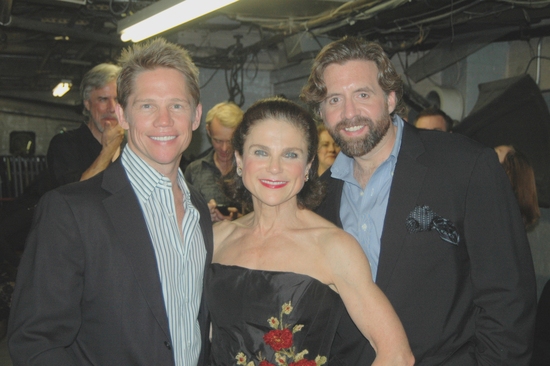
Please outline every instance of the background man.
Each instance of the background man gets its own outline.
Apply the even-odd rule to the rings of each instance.
[[[53,137],[50,143],[47,154],[47,160],[53,187],[90,178],[105,169],[120,154],[120,146],[124,136],[124,130],[119,126],[115,112],[117,96],[116,80],[120,67],[110,64],[99,64],[85,74],[80,85],[80,92],[84,107],[83,113],[87,120],[83,125],[76,129],[59,134]]]
[[[185,50],[162,39],[143,45],[135,44],[121,56],[122,69],[117,83],[119,103],[115,109],[121,125],[128,133],[128,143],[120,157],[103,172],[83,182],[63,186],[46,194],[39,205],[32,230],[20,265],[9,323],[9,349],[15,365],[203,365],[208,347],[207,315],[201,300],[205,263],[210,263],[212,254],[212,229],[208,208],[200,193],[186,183],[179,167],[180,157],[191,141],[192,133],[199,126],[202,109],[199,100],[198,71]]]
[[[453,125],[453,120],[446,113],[439,109],[434,107],[430,107],[421,111],[418,115],[415,121],[414,125],[418,128],[432,130],[437,130],[445,132],[451,132]]]
[[[369,259],[374,279],[390,300],[403,324],[418,365],[527,365],[531,355],[536,296],[532,259],[520,214],[508,180],[493,150],[455,134],[436,134],[413,128],[396,115],[401,103],[402,81],[380,46],[354,38],[345,38],[326,46],[316,58],[307,84],[302,91],[302,98],[315,108],[342,151],[326,175],[329,193],[317,211],[356,237]],[[339,338],[335,339],[332,350],[345,365],[364,365],[373,362],[370,347],[346,315],[339,325]]]
[[[220,178],[230,172],[233,167],[234,153],[231,144],[231,140],[233,133],[242,120],[243,116],[243,111],[235,104],[231,102],[223,102],[214,106],[206,115],[206,130],[212,144],[212,149],[207,155],[189,164],[185,171],[185,176],[186,180],[197,188],[208,202],[212,218],[214,222],[233,218],[227,212],[221,213],[217,205],[230,206],[236,206],[235,203],[230,201],[222,191],[219,184]],[[236,212],[236,207],[229,210]]]

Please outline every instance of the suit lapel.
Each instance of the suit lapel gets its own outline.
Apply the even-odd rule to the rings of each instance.
[[[111,220],[119,242],[129,261],[136,280],[139,284],[144,297],[157,321],[169,340],[170,335],[167,317],[155,254],[139,202],[124,171],[120,158],[105,171],[102,187],[112,194],[102,202]]]
[[[392,183],[381,240],[381,249],[376,282],[383,291],[390,281],[393,270],[398,260],[407,235],[405,222],[409,213],[415,206],[427,171],[427,167],[418,162],[417,158],[424,152],[424,146],[418,137],[415,129],[405,123],[402,141]]]

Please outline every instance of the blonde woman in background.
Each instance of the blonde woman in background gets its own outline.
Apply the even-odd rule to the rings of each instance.
[[[317,129],[319,138],[318,150],[317,155],[319,163],[318,168],[318,175],[321,176],[327,169],[331,167],[334,162],[336,157],[340,151],[340,147],[336,143],[326,129],[324,125],[320,124]]]

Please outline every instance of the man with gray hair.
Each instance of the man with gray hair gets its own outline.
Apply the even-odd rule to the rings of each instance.
[[[83,78],[80,87],[81,98],[84,105],[83,114],[86,119],[83,125],[76,129],[54,136],[50,143],[47,154],[48,166],[53,187],[87,179],[101,172],[120,155],[120,146],[124,137],[124,130],[119,126],[115,112],[115,106],[117,102],[117,94],[116,79],[120,70],[118,66],[104,63],[96,66],[86,73]]]

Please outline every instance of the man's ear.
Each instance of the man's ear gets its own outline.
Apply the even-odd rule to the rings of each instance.
[[[124,129],[127,130],[129,130],[129,124],[125,117],[125,114],[123,109],[121,105],[117,103],[115,107],[115,113],[117,117],[119,125]]]
[[[395,109],[397,104],[397,100],[396,95],[394,91],[391,91],[387,98],[388,110],[388,114],[389,114],[393,113]]]
[[[84,100],[83,103],[85,108],[89,113],[90,109],[90,104],[89,100]]]
[[[192,123],[192,130],[195,131],[200,125],[202,113],[202,104],[199,103],[195,108],[195,114],[194,119]]]

